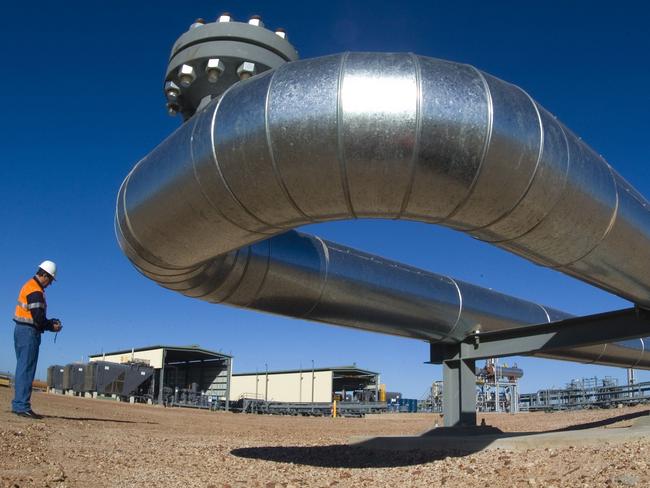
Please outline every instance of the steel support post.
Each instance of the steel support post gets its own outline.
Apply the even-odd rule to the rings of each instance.
[[[443,362],[443,403],[444,427],[455,427],[476,426],[476,385],[475,360],[471,359],[467,360],[451,360]]]
[[[151,388],[151,396],[150,400],[152,404],[155,404],[156,381],[156,376],[155,371],[154,369],[154,374],[152,374],[152,380],[150,388]]]
[[[494,381],[495,389],[495,412],[498,413],[500,412],[500,393],[498,377],[496,375],[496,364],[495,367],[495,377]]]
[[[199,382],[199,390],[203,392],[204,382],[204,370],[205,364],[204,360],[200,360],[199,379],[198,384]]]
[[[162,361],[160,373],[160,379],[159,392],[158,403],[161,405],[165,404],[164,403],[164,376],[166,356],[166,352],[167,351],[163,350],[162,359]]]
[[[225,410],[229,412],[229,402],[230,390],[232,374],[232,358],[227,359],[227,372],[226,385],[225,406]]]

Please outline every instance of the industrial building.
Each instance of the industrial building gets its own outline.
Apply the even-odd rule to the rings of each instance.
[[[379,381],[380,377],[379,373],[361,369],[354,365],[340,367],[269,371],[233,374],[230,393],[230,400],[235,401],[245,398],[263,400],[268,402],[317,403],[328,403],[334,400],[356,402],[374,402],[379,401],[380,386]]]
[[[379,373],[361,369],[354,365],[326,368],[315,368],[233,374],[230,399],[235,411],[250,413],[260,413],[290,415],[362,416],[368,413],[377,413],[386,411],[386,403],[384,397],[385,389],[379,383]]]
[[[232,369],[232,356],[219,352],[203,349],[198,346],[167,346],[157,345],[152,346],[99,354],[89,356],[89,362],[103,361],[113,363],[141,363],[154,368],[150,389],[152,399],[160,404],[212,408],[229,408],[230,388],[230,380]]]
[[[359,415],[386,410],[385,387],[381,385],[379,373],[359,368],[354,364],[350,366],[328,367],[232,374],[233,356],[192,346],[162,346],[158,345],[90,355],[88,364],[75,363],[65,366],[55,365],[48,367],[48,386],[52,392],[79,395],[107,395],[132,401],[148,401],[168,406],[192,407],[230,410],[242,412],[320,415],[329,415],[336,400],[340,415]]]

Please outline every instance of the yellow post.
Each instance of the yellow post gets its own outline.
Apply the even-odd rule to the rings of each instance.
[[[332,409],[332,417],[335,418],[337,417],[337,401],[335,400],[333,400]]]

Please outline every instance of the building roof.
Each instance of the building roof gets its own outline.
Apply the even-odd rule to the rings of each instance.
[[[313,369],[314,372],[332,371],[336,375],[367,376],[374,376],[379,374],[379,373],[359,368],[354,365],[347,365],[349,366],[325,367],[319,367]],[[307,368],[288,370],[280,370],[268,371],[268,375],[277,374],[293,374],[302,372],[305,373],[312,371],[311,367],[305,367]],[[233,373],[232,376],[239,376],[267,374],[265,370],[263,371],[240,373]]]
[[[90,355],[89,358],[96,358],[104,356],[127,354],[134,352],[140,352],[160,349],[164,349],[166,353],[165,361],[167,363],[212,359],[229,359],[233,356],[223,353],[204,349],[196,345],[186,346],[155,345],[155,346],[142,347]]]

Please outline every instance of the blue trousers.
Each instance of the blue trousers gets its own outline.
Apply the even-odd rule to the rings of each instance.
[[[15,394],[12,404],[12,411],[17,412],[23,412],[31,410],[31,404],[32,384],[35,376],[41,340],[41,333],[34,328],[26,325],[16,324],[14,332],[14,343],[17,363],[16,367],[14,380]]]

